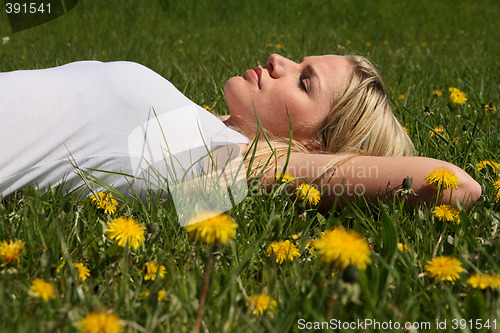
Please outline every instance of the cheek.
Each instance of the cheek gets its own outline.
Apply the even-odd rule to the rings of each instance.
[[[311,102],[308,97],[302,99],[300,95],[299,97],[294,99],[290,98],[288,104],[288,110],[292,124],[293,131],[301,136],[306,133],[308,134],[312,134],[311,131],[314,132],[318,130],[320,126],[324,119],[321,111],[319,106]],[[286,118],[287,117],[286,121],[288,124],[288,118],[285,113]]]

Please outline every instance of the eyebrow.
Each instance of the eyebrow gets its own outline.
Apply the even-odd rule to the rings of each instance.
[[[311,76],[315,77],[317,82],[318,82],[318,92],[322,91],[321,90],[321,81],[319,76],[317,72],[313,66],[309,64],[308,66],[307,64],[305,71]],[[300,63],[302,63],[305,58],[306,57],[302,57],[300,60]]]

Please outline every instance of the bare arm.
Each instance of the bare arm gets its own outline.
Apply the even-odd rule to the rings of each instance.
[[[413,178],[412,188],[416,195],[410,194],[407,198],[408,202],[413,205],[422,202],[430,205],[434,203],[438,192],[427,184],[425,176],[440,167],[447,167],[455,173],[459,181],[458,189],[451,191],[445,190],[439,202],[450,204],[456,207],[456,200],[460,201],[465,209],[469,209],[474,202],[481,196],[481,186],[462,169],[450,163],[435,159],[423,157],[393,157],[355,156],[334,167],[325,173],[322,173],[324,167],[332,158],[328,155],[314,154],[292,153],[286,172],[296,177],[304,178],[309,184],[314,183],[320,190],[324,188],[324,192],[320,204],[320,208],[327,210],[331,208],[338,194],[350,201],[354,201],[359,194],[371,201],[386,195],[390,201],[397,188],[401,186],[404,178],[409,177]],[[278,171],[282,170],[286,161],[278,161]],[[270,180],[273,176],[267,175],[266,179]]]

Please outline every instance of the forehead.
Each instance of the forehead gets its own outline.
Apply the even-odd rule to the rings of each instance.
[[[338,96],[344,93],[348,86],[352,76],[352,71],[353,71],[351,63],[347,58],[336,55],[323,55],[321,56],[310,56],[302,58],[301,62],[314,68],[323,84],[332,91],[334,95]]]
[[[317,70],[320,70],[324,72],[324,74],[334,74],[341,75],[348,74],[352,69],[349,60],[344,57],[336,55],[323,55],[319,56],[308,56],[301,59],[301,63],[305,63],[308,65],[314,66]]]

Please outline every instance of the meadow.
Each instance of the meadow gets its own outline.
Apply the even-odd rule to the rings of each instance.
[[[105,212],[91,198],[62,193],[58,187],[42,193],[32,188],[0,200],[0,332],[75,332],[98,326],[99,320],[108,322],[107,332],[190,332],[199,326],[199,332],[305,332],[326,331],[359,332],[500,332],[500,182],[499,112],[500,98],[500,2],[492,0],[465,1],[316,0],[306,1],[183,1],[83,0],[65,15],[33,29],[12,33],[5,13],[0,13],[0,71],[51,67],[74,61],[93,59],[103,61],[125,60],[138,62],[161,74],[195,102],[223,115],[229,113],[222,90],[226,79],[265,62],[273,52],[297,60],[306,55],[345,52],[366,56],[378,66],[387,84],[396,115],[408,131],[420,155],[446,160],[460,166],[482,185],[483,195],[470,211],[461,210],[453,221],[440,221],[434,207],[422,205],[412,209],[403,201],[379,203],[358,202],[326,213],[299,199],[291,199],[282,185],[270,195],[263,194],[258,184],[250,184],[248,197],[228,212],[237,225],[235,237],[224,244],[206,244],[196,241],[179,224],[172,200],[152,197],[146,202],[114,196],[118,204]],[[326,264],[313,242],[341,226],[357,234],[356,243],[368,246],[369,260],[357,268]],[[131,216],[144,228],[136,248],[121,247],[108,230],[116,218]],[[442,257],[453,258],[456,272],[441,280],[428,269],[430,260]],[[451,102],[449,88],[456,88],[467,97],[463,104]],[[270,245],[289,240],[285,254],[269,252]],[[10,257],[2,249],[13,246]]]

